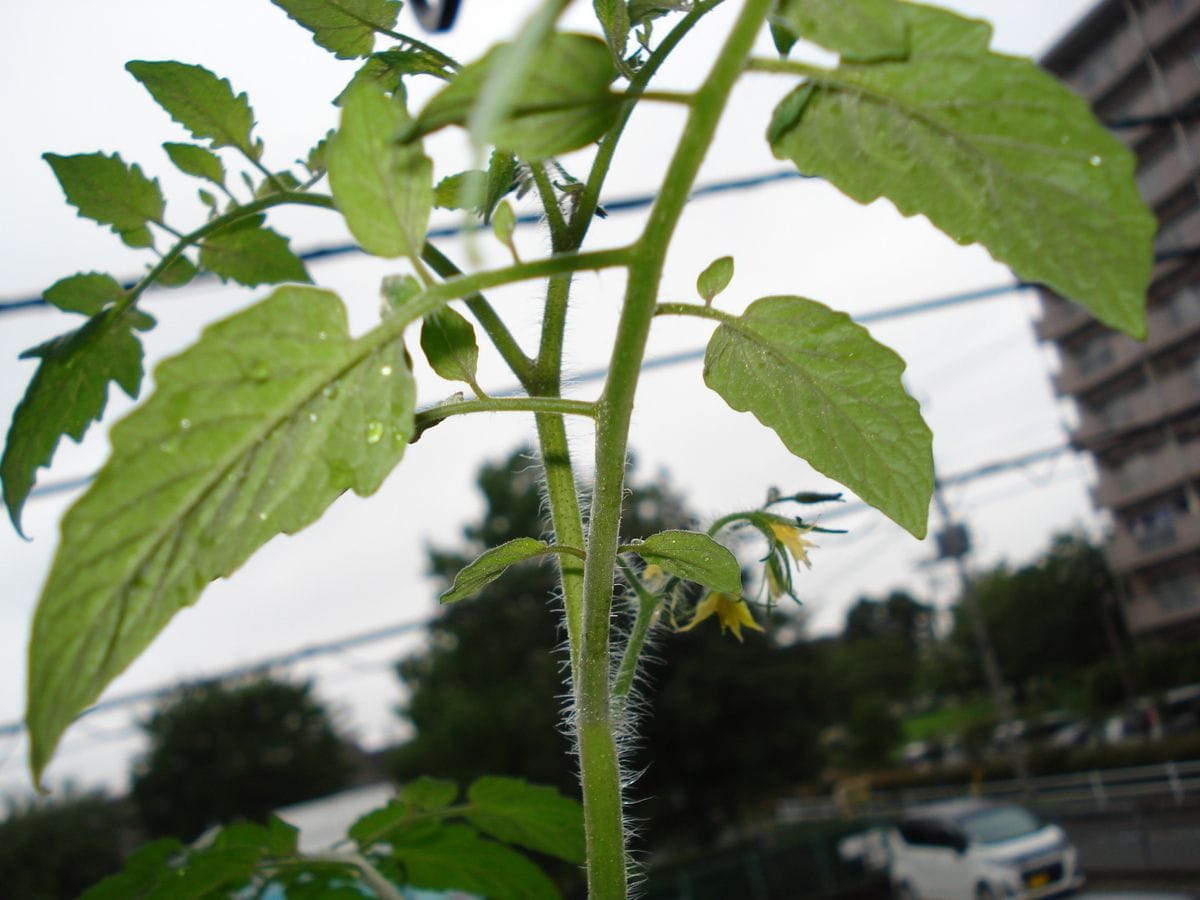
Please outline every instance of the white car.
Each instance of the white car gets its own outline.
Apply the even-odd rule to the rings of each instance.
[[[1074,892],[1085,880],[1077,865],[1077,852],[1058,826],[1045,824],[1021,806],[967,798],[915,808],[900,818],[889,834],[889,874],[895,896],[901,900],[965,900],[1000,900],[1004,898],[1042,898]]]

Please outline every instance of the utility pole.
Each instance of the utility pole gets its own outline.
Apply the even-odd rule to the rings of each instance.
[[[984,616],[974,589],[974,583],[965,560],[970,550],[970,536],[966,525],[954,521],[939,482],[935,475],[934,497],[942,522],[942,530],[936,534],[938,560],[953,560],[959,579],[961,600],[968,614],[987,683],[998,715],[1007,733],[1005,743],[1011,757],[1016,778],[1025,797],[1031,797],[1034,791],[1029,771],[1025,742],[1017,732],[1015,711],[997,661]]]

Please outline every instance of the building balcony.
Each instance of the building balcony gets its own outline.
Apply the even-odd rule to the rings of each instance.
[[[1099,482],[1092,492],[1094,501],[1097,506],[1109,509],[1122,509],[1177,486],[1191,479],[1200,479],[1200,441],[1184,444],[1172,444],[1145,456],[1133,465],[1128,465],[1119,471],[1101,469]]]
[[[1079,427],[1072,436],[1073,443],[1082,448],[1095,451],[1117,439],[1154,423],[1186,412],[1200,404],[1200,382],[1190,371],[1180,371],[1123,394],[1117,395],[1101,409],[1081,409]]]
[[[1173,139],[1167,149],[1159,155],[1145,163],[1136,174],[1136,178],[1140,193],[1150,207],[1155,208],[1188,185],[1196,173],[1193,168],[1175,146]],[[1200,145],[1200,128],[1192,128],[1188,137],[1195,145]]]
[[[1148,314],[1148,337],[1143,344],[1124,335],[1106,332],[1095,338],[1099,343],[1082,358],[1063,352],[1061,371],[1054,377],[1055,390],[1061,395],[1079,396],[1128,370],[1142,360],[1200,334],[1200,315],[1196,315],[1189,309],[1174,308],[1167,302],[1153,307]]]
[[[1040,340],[1059,341],[1087,325],[1093,318],[1079,305],[1055,296],[1042,293],[1042,315],[1035,325],[1035,333]]]
[[[1200,514],[1172,514],[1165,522],[1140,531],[1136,535],[1123,525],[1119,527],[1118,532],[1108,546],[1106,555],[1114,573],[1122,575],[1162,563],[1186,554],[1200,551]]]
[[[1194,576],[1175,585],[1169,590],[1152,591],[1136,595],[1124,603],[1123,610],[1127,626],[1133,635],[1143,635],[1171,628],[1200,619],[1200,579]]]

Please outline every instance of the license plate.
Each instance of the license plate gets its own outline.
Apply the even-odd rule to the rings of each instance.
[[[1039,888],[1049,883],[1051,881],[1049,872],[1041,872],[1032,874],[1026,879],[1028,888]]]

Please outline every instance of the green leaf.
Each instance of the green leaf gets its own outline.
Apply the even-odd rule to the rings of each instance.
[[[697,280],[697,291],[707,306],[727,287],[733,277],[734,269],[734,262],[732,256],[725,256],[715,260],[701,272]]]
[[[174,876],[157,885],[147,896],[145,900],[207,900],[218,897],[243,896],[245,889],[249,887],[262,854],[258,848],[252,846],[212,847],[191,851],[185,863]]]
[[[237,822],[223,826],[213,839],[212,847],[222,849],[251,848],[263,854],[274,856],[283,856],[296,854],[298,846],[298,829],[273,814],[265,825],[254,822]]]
[[[434,205],[442,209],[458,210],[479,209],[483,204],[487,195],[488,181],[488,174],[480,170],[469,170],[445,177],[434,188]]]
[[[803,173],[824,177],[860,203],[887,196],[904,215],[922,214],[960,244],[979,242],[1023,279],[1040,282],[1084,304],[1098,319],[1135,337],[1145,336],[1145,294],[1151,271],[1155,220],[1139,196],[1133,178],[1134,156],[1093,119],[1085,102],[1028,61],[993,54],[965,53],[919,57],[904,63],[846,67],[812,78],[811,93],[792,121],[772,124],[771,143],[776,157],[792,159]]]
[[[378,86],[363,82],[353,88],[346,97],[339,130],[331,142],[327,155],[330,184],[335,201],[354,237],[366,252],[385,257],[419,256],[424,244],[426,228],[433,203],[432,164],[418,144],[406,145],[396,142],[396,136],[408,119],[403,107],[386,96]]]
[[[371,81],[390,94],[399,93],[403,95],[403,80],[406,76],[429,75],[444,81],[450,81],[455,71],[447,67],[444,61],[422,50],[416,48],[408,50],[395,49],[372,54],[343,91],[335,100],[335,105],[342,105],[350,89],[360,81]]]
[[[358,818],[348,829],[348,836],[357,843],[362,850],[367,850],[373,845],[388,838],[391,834],[408,823],[414,811],[402,800],[394,799],[383,807],[368,812]]]
[[[769,28],[773,43],[780,57],[786,58],[799,38],[797,34],[787,27],[775,21],[769,22]]]
[[[582,865],[586,856],[582,807],[577,801],[563,795],[552,787],[532,785],[518,778],[486,776],[474,782],[467,791],[471,807],[465,818],[475,827],[497,839]]]
[[[474,385],[479,353],[473,326],[462,316],[447,305],[424,317],[420,338],[420,344],[431,366],[438,375],[445,379]]]
[[[147,179],[138,165],[127,166],[118,153],[111,156],[99,153],[64,156],[48,153],[42,156],[51,167],[64,191],[67,201],[78,209],[79,215],[110,226],[131,247],[149,246],[151,239],[146,223],[160,221],[164,215],[165,203],[156,179]]]
[[[76,312],[91,316],[99,312],[106,306],[125,296],[125,290],[117,281],[107,274],[93,273],[80,273],[59,280],[44,292],[43,297],[50,304],[64,311]]]
[[[518,162],[513,154],[505,151],[495,150],[490,157],[487,175],[487,188],[482,208],[480,212],[485,222],[489,222],[497,206],[506,195],[514,190],[517,178]]]
[[[303,163],[310,173],[314,174],[325,171],[327,167],[326,159],[329,143],[337,131],[330,129],[309,151]]]
[[[162,145],[174,165],[184,173],[207,180],[217,185],[224,185],[226,176],[223,164],[219,156],[205,148],[190,144],[168,142]]]
[[[198,271],[196,267],[186,255],[177,256],[158,276],[155,282],[166,287],[179,287],[187,284],[195,277]]]
[[[404,801],[415,810],[421,812],[430,812],[442,810],[450,806],[458,796],[460,787],[453,781],[422,776],[410,782],[403,787],[402,796]]]
[[[404,345],[349,337],[345,308],[335,294],[309,287],[281,286],[260,303],[206,329],[196,345],[156,368],[156,393],[111,430],[112,455],[91,486],[63,519],[62,539],[33,620],[27,718],[34,775],[44,768],[64,728],[144,649],[177,611],[195,602],[206,583],[229,574],[276,534],[292,534],[314,521],[344,491],[371,495],[401,458],[414,429],[414,386]]]
[[[626,0],[593,0],[594,10],[602,27],[613,57],[614,63],[619,67],[624,66],[624,59],[631,23]]]
[[[557,156],[596,141],[607,131],[619,112],[620,98],[608,89],[615,72],[608,45],[593,36],[555,33],[536,52],[527,72],[515,90],[506,114],[480,136],[487,142],[529,161]],[[416,134],[424,134],[451,124],[465,124],[508,45],[493,48],[483,59],[462,69],[451,83],[434,96],[417,119]]]
[[[542,556],[552,552],[550,545],[544,541],[523,536],[486,551],[456,574],[453,586],[439,597],[441,603],[455,602],[477,593],[501,575],[511,565]]]
[[[332,52],[341,60],[368,56],[373,50],[376,32],[386,32],[394,29],[402,3],[397,0],[271,0],[274,4],[284,10],[290,18],[313,33],[313,42]]]
[[[814,301],[792,296],[759,298],[739,317],[724,321],[713,334],[706,351],[704,381],[735,410],[752,412],[758,420],[774,430],[791,452],[806,460],[813,468],[848,487],[919,538],[924,538],[933,481],[931,436],[915,401],[905,393],[901,380],[905,362],[848,317]]]
[[[516,216],[510,204],[506,201],[501,201],[492,213],[491,224],[495,237],[515,255],[516,251],[513,241],[513,237],[516,226]]]
[[[137,396],[142,379],[142,347],[133,330],[147,328],[150,322],[149,318],[133,310],[115,316],[112,311],[95,316],[80,328],[22,353],[22,358],[40,358],[40,364],[13,416],[0,465],[5,502],[12,522],[20,534],[21,511],[33,485],[37,468],[49,465],[63,434],[80,441],[92,422],[100,419],[106,406],[109,382],[116,382],[131,398]]]
[[[988,22],[964,17],[941,8],[908,2],[899,4],[909,24],[909,59],[942,55],[987,54],[992,34],[992,27]]]
[[[869,62],[904,59],[909,53],[909,42],[903,4],[893,0],[780,0],[771,20],[799,36],[839,54],[844,61]]]
[[[629,545],[628,549],[640,556],[647,562],[655,564],[671,575],[698,583],[713,590],[736,595],[740,594],[742,588],[739,562],[728,549],[706,534],[682,530],[669,530],[652,535],[641,542]]]
[[[103,880],[81,895],[80,900],[128,900],[146,896],[162,882],[174,876],[175,871],[170,865],[170,861],[184,850],[183,845],[176,838],[161,838],[141,847],[125,859],[123,870]]]
[[[251,139],[254,116],[246,93],[235,94],[229,81],[200,66],[171,61],[135,61],[127,62],[126,68],[151,94],[159,105],[177,122],[185,127],[196,139],[210,139],[213,147],[231,146],[240,150],[252,159],[260,159],[262,147]]]
[[[290,250],[288,240],[269,228],[263,226],[264,216],[255,216],[240,221],[205,238],[201,246],[199,259],[201,266],[217,275],[224,281],[232,280],[247,286],[288,282],[310,282],[302,261]]]
[[[404,883],[419,888],[437,891],[459,891],[486,897],[490,900],[552,900],[561,896],[552,881],[530,860],[506,846],[484,839],[467,825],[451,825],[433,829],[399,832],[392,841],[393,858],[402,868]]]
[[[259,199],[277,194],[298,191],[301,184],[300,180],[290,171],[284,170],[272,174],[261,181],[255,191],[255,198]]]

